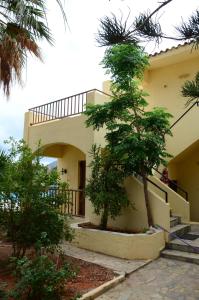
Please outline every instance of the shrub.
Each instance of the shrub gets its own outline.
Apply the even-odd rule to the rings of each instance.
[[[73,278],[76,274],[71,268],[69,264],[64,264],[62,268],[58,269],[56,264],[46,256],[42,255],[38,256],[32,261],[25,257],[17,261],[16,273],[19,279],[14,290],[9,295],[15,299],[22,300],[59,300],[63,294],[64,290],[64,285],[69,278]]]
[[[72,237],[69,226],[64,217],[59,214],[59,208],[66,199],[63,199],[62,194],[48,193],[49,187],[56,184],[56,186],[60,184],[58,173],[54,170],[49,172],[48,168],[41,164],[39,153],[32,153],[31,149],[22,141],[17,142],[12,139],[8,142],[11,146],[5,160],[4,156],[0,157],[3,167],[0,174],[2,179],[0,182],[0,227],[4,229],[7,237],[13,243],[13,256],[22,257],[25,255],[27,248],[34,247],[36,243],[40,240],[43,233],[47,236],[46,242],[50,245],[56,245],[65,237],[70,241]]]

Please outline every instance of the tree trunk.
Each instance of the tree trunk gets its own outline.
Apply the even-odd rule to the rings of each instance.
[[[104,205],[103,213],[102,211],[101,221],[100,228],[104,230],[107,228],[108,218],[108,205],[106,202]]]
[[[152,226],[153,224],[153,222],[151,212],[149,200],[148,186],[147,179],[145,175],[142,175],[143,180],[144,192],[145,202],[147,211],[147,215],[148,221],[149,226]]]

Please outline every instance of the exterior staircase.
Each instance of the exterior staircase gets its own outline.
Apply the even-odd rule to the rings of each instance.
[[[171,216],[170,219],[170,223],[171,231],[170,229],[169,239],[170,241],[166,244],[166,248],[161,252],[161,256],[167,258],[173,259],[199,264],[199,232],[193,232],[191,231],[191,227],[190,225],[182,224],[181,222],[181,218],[178,216]]]

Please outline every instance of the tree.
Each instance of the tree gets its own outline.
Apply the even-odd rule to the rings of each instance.
[[[124,189],[123,184],[125,177],[124,169],[118,164],[119,158],[112,153],[106,146],[103,150],[101,147],[94,144],[91,151],[92,159],[90,166],[92,173],[90,177],[86,186],[86,195],[88,196],[94,207],[94,211],[97,215],[101,215],[100,229],[106,229],[109,217],[113,219],[121,213],[121,209],[129,206],[130,204]]]
[[[130,175],[141,176],[143,182],[145,199],[148,217],[148,223],[152,226],[152,218],[150,209],[147,180],[147,176],[152,174],[152,169],[166,163],[166,158],[170,156],[165,149],[165,134],[171,134],[170,130],[169,119],[172,116],[162,108],[157,107],[149,111],[147,108],[148,104],[145,98],[146,94],[140,87],[144,71],[148,64],[148,57],[137,43],[126,34],[124,40],[120,38],[118,43],[118,34],[114,39],[114,34],[112,31],[112,45],[107,48],[102,63],[107,72],[111,74],[112,83],[111,86],[112,97],[111,101],[102,105],[87,105],[86,114],[88,118],[86,122],[87,126],[92,126],[95,131],[105,126],[106,130],[105,139],[107,144],[104,151],[108,153],[113,160],[109,159],[112,163],[116,164],[119,169],[122,170],[126,177]],[[106,27],[99,33],[98,40],[100,44],[110,44],[110,33],[105,30],[110,30],[110,27]],[[101,186],[98,184],[98,193],[101,193]],[[92,164],[97,165],[96,160]],[[103,22],[101,27],[103,29]]]
[[[61,195],[56,197],[52,194],[46,192],[51,184],[59,184],[59,177],[56,171],[49,172],[47,168],[40,163],[39,152],[32,153],[31,149],[22,141],[17,142],[11,139],[8,143],[12,145],[5,160],[4,155],[0,157],[0,163],[3,167],[0,172],[1,181],[0,182],[0,227],[5,231],[7,239],[10,240],[13,246],[13,255],[17,257],[21,257],[25,255],[26,250],[31,247],[35,247],[39,244],[43,243],[45,236],[45,246],[52,245],[57,245],[66,233],[68,239],[71,239],[70,229],[65,224],[64,219],[59,213],[58,208],[65,200]]]
[[[0,0],[0,85],[2,85],[4,93],[9,97],[11,84],[16,80],[21,84],[22,71],[25,65],[27,59],[28,53],[32,54],[41,60],[41,52],[38,43],[39,40],[45,40],[52,44],[53,40],[51,34],[48,24],[46,14],[47,10],[45,1],[41,0]],[[61,10],[63,17],[66,23],[66,17],[61,0],[56,0]]]

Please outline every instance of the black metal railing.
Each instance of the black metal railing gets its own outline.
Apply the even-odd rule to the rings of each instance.
[[[199,106],[199,101],[194,102],[181,116],[170,126],[170,130],[171,129],[185,116],[193,107],[198,106]]]
[[[148,183],[149,182],[162,192],[164,193],[165,201],[167,204],[168,202],[168,195],[167,191],[166,191],[157,184],[153,182],[153,181],[148,178],[147,179]]]
[[[165,201],[167,204],[168,202],[168,195],[167,191],[166,191],[157,184],[155,183],[147,177],[146,178],[147,182],[148,182],[150,183],[162,192],[164,193]],[[137,179],[143,183],[143,178],[141,174],[137,173],[137,175],[135,172],[134,176],[135,175]]]
[[[176,192],[180,194],[181,196],[181,191],[183,195],[184,194],[183,198],[188,202],[188,192],[185,190],[175,182],[175,181],[168,178],[167,177],[168,182],[168,186]],[[157,173],[163,177],[164,176],[163,173],[162,173],[158,170],[155,168],[153,168]]]
[[[53,121],[54,120],[61,119],[66,117],[78,115],[84,112],[87,102],[87,97],[88,93],[97,91],[98,92],[107,96],[111,96],[109,94],[105,93],[104,92],[97,89],[93,89],[77,94],[64,98],[35,107],[29,109],[29,112],[32,112],[32,123],[29,125],[33,125],[45,122]]]
[[[61,214],[68,214],[74,216],[84,216],[85,214],[85,194],[84,190],[78,189],[67,189],[51,188],[46,191],[42,191],[40,194],[42,198],[48,198],[48,203],[55,208],[59,210]],[[20,200],[16,195],[16,198],[14,193],[13,192],[10,198],[12,199],[3,198],[1,199],[5,199],[0,203],[0,209],[6,211],[14,210],[16,211],[21,210],[21,205]],[[4,195],[2,196],[0,192],[0,196],[4,197]]]
[[[164,231],[170,235],[168,236],[171,236],[180,241],[190,248],[192,248],[194,250],[193,253],[198,253],[199,255],[199,251],[198,247],[195,246],[191,244],[186,240],[180,237],[174,232],[169,231],[163,227],[157,224],[155,224],[155,227],[158,229],[160,229]]]
[[[42,192],[43,197],[49,197],[50,201],[51,201],[52,205],[56,205],[59,209],[62,215],[63,214],[69,214],[73,216],[84,216],[85,214],[85,199],[84,190],[77,189],[71,189],[65,190],[57,188],[53,188],[51,189],[47,189],[49,190],[43,193]],[[53,199],[55,199],[58,201],[53,202]],[[61,203],[59,206],[59,198]]]

